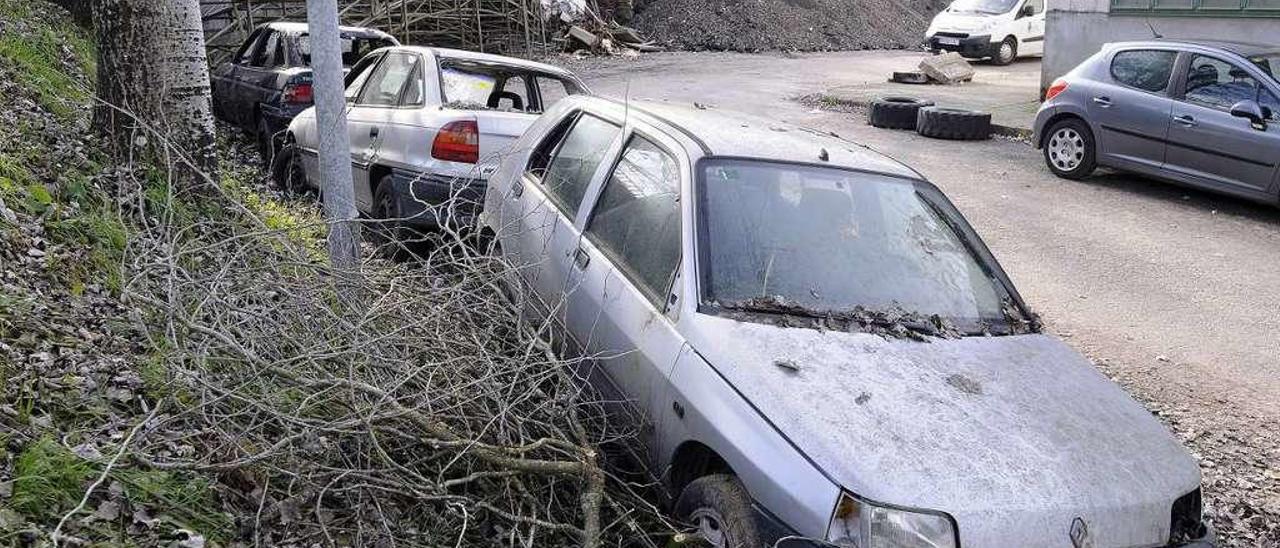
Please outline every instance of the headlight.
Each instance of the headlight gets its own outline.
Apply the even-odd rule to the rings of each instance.
[[[859,548],[957,548],[956,532],[951,520],[946,514],[896,509],[878,505],[844,494],[837,507],[828,531],[828,541],[838,545]]]

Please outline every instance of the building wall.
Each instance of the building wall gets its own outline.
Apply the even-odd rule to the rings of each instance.
[[[1274,43],[1280,49],[1280,18],[1143,16],[1109,14],[1109,0],[1050,0],[1050,6],[1046,14],[1046,40],[1041,79],[1041,94],[1057,78],[1069,71],[1109,42],[1150,39],[1153,35],[1148,23],[1166,38],[1210,38],[1259,43]]]

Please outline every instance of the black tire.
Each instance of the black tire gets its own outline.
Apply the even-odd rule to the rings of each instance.
[[[262,159],[263,165],[269,168],[273,165],[276,152],[276,147],[274,141],[274,137],[269,128],[266,120],[263,116],[259,115],[255,124],[255,134],[257,142],[257,147]]]
[[[697,532],[707,534],[708,545],[726,548],[757,548],[766,545],[764,532],[755,517],[750,496],[737,478],[730,474],[715,474],[698,478],[683,489],[675,505],[676,516],[695,527]]]
[[[929,137],[956,140],[980,140],[989,139],[992,131],[990,113],[951,108],[931,106],[919,109],[916,129],[919,134]]]
[[[893,72],[890,80],[893,82],[907,84],[928,84],[929,80],[928,76],[922,72],[916,71],[912,71],[908,72]]]
[[[372,221],[369,232],[370,240],[379,256],[397,262],[407,260],[410,255],[407,247],[409,238],[406,229],[403,225],[403,215],[400,210],[399,201],[395,199],[392,177],[388,174],[380,180],[374,192]]]
[[[1091,174],[1097,168],[1096,142],[1093,134],[1087,123],[1078,118],[1067,118],[1054,123],[1046,130],[1041,144],[1046,164],[1056,176],[1074,180],[1081,179]]]
[[[875,127],[893,129],[916,129],[918,112],[921,108],[932,106],[934,102],[908,97],[886,97],[872,101],[869,108],[868,123]]]
[[[1009,36],[997,46],[991,57],[991,63],[998,66],[1004,66],[1010,64],[1017,58],[1018,44],[1017,40],[1013,36]]]
[[[276,187],[290,194],[301,194],[310,189],[302,163],[302,157],[295,144],[290,141],[283,146],[275,157],[271,169],[272,180]]]

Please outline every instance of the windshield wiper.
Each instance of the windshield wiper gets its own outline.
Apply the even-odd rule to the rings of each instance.
[[[719,303],[720,307],[727,310],[783,316],[808,320],[797,326],[857,332],[864,332],[886,336],[924,340],[928,337],[951,338],[961,337],[965,334],[945,319],[937,315],[926,315],[897,308],[886,310],[875,310],[859,305],[849,310],[827,310],[810,308],[796,303],[789,302],[779,296],[754,298],[743,301]],[[796,326],[788,323],[784,326]]]

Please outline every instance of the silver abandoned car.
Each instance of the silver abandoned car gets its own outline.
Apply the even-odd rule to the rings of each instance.
[[[1213,535],[1201,518],[1200,474],[1196,462],[1154,417],[1064,343],[1043,333],[991,253],[947,198],[914,170],[834,136],[719,112],[578,96],[562,100],[533,124],[490,180],[480,222],[512,265],[513,290],[559,329],[568,351],[592,358],[584,370],[607,401],[627,402],[627,416],[637,416],[646,457],[675,497],[674,512],[716,546],[812,546],[942,548],[1211,546]]]

